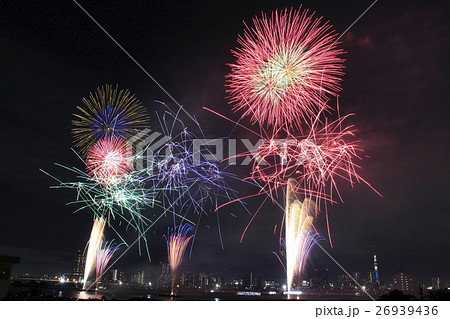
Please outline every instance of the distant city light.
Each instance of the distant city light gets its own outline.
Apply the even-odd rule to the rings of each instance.
[[[260,292],[244,291],[240,291],[242,292],[237,292],[236,295],[240,295],[253,296],[261,296],[261,293]]]
[[[304,293],[301,291],[289,291],[289,292],[287,291],[282,292],[286,295],[301,295]]]

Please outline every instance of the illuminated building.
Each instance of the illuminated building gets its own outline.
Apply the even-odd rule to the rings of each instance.
[[[404,292],[414,292],[415,288],[416,288],[413,280],[411,276],[411,275],[401,272],[393,276],[393,282],[392,289],[395,289]]]
[[[200,288],[204,288],[208,286],[209,286],[209,276],[204,273],[199,273],[198,276],[198,287]]]
[[[254,281],[253,274],[250,270],[249,272],[245,273],[243,278],[242,279],[243,284],[244,288],[248,289],[252,289],[254,285]]]
[[[432,289],[435,290],[439,290],[441,286],[441,281],[439,277],[433,277],[432,280]]]
[[[118,279],[118,270],[116,269],[112,269],[111,271],[112,281],[116,282]]]
[[[77,250],[77,254],[75,260],[75,265],[73,273],[73,279],[78,282],[82,282],[81,281],[83,277],[84,267],[84,259],[81,250]]]
[[[138,272],[138,273],[133,275],[133,279],[132,282],[142,285],[146,282],[144,280],[145,274],[143,270],[142,272]]]
[[[170,286],[171,280],[171,276],[170,265],[167,263],[165,263],[161,262],[161,274],[158,278],[158,285],[161,287],[166,287]]]
[[[354,283],[350,276],[346,274],[341,274],[343,275],[339,275],[338,278],[337,283],[338,281],[338,287],[341,289],[349,289],[353,288],[354,284]]]

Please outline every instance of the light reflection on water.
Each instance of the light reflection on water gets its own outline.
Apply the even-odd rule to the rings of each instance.
[[[99,293],[86,291],[82,291],[77,294],[76,298],[81,300],[96,299],[101,299],[104,295]]]

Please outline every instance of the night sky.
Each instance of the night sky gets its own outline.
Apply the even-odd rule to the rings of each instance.
[[[362,183],[352,188],[344,182],[338,183],[344,202],[328,206],[333,248],[326,242],[321,243],[348,272],[360,271],[364,276],[371,268],[374,245],[378,256],[380,273],[388,282],[400,269],[422,282],[429,282],[434,275],[450,282],[449,226],[450,186],[449,152],[448,63],[449,8],[444,1],[380,1],[343,36],[341,47],[345,50],[346,66],[339,103],[342,114],[355,113],[347,122],[358,127],[357,136],[363,149],[360,174],[382,194],[383,199]],[[76,250],[85,248],[92,224],[92,213],[87,210],[73,214],[75,207],[65,205],[76,197],[73,191],[48,189],[55,182],[38,170],[43,169],[65,180],[70,180],[71,175],[55,166],[54,162],[84,168],[72,151],[71,119],[76,107],[89,92],[106,83],[129,89],[144,103],[151,118],[151,125],[157,125],[155,111],[162,110],[154,100],[162,100],[175,110],[174,102],[141,70],[72,2],[4,2],[0,3],[1,131],[2,140],[1,175],[0,253],[21,257],[21,263],[15,266],[15,274],[54,274],[71,271]],[[190,113],[197,117],[208,138],[226,137],[234,126],[202,109],[204,105],[236,120],[241,115],[233,113],[225,97],[225,77],[234,58],[229,51],[237,45],[236,38],[256,14],[300,6],[299,1],[224,1],[216,4],[209,1],[92,2],[80,1],[81,5]],[[183,269],[204,272],[213,272],[225,265],[236,278],[251,269],[257,278],[276,279],[283,277],[283,268],[272,252],[279,252],[278,234],[273,233],[274,226],[281,223],[283,211],[269,201],[251,224],[242,244],[240,237],[251,216],[238,206],[226,207],[219,215],[225,250],[221,250],[215,214],[201,220],[191,259],[185,258]],[[330,21],[337,32],[341,33],[370,5],[371,1],[302,1],[303,6]],[[169,218],[156,225],[149,237],[153,263],[135,249],[130,250],[119,262],[119,268],[129,271],[147,270],[155,272],[160,261],[167,261],[163,237],[170,222]],[[327,268],[334,275],[343,273],[317,246],[311,255],[309,268]],[[258,190],[240,183],[233,183],[243,196]],[[326,236],[326,221],[323,213],[316,222],[319,230]],[[227,171],[245,176],[250,168],[228,167]],[[232,138],[248,137],[247,133],[239,129],[233,132]],[[255,211],[261,200],[247,201],[249,209]],[[188,127],[194,126],[188,117],[182,117]],[[130,229],[124,236],[136,238]]]

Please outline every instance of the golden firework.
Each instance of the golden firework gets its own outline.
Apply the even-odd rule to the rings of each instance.
[[[72,131],[74,140],[74,144],[81,154],[85,155],[95,142],[103,138],[120,137],[127,139],[137,134],[139,130],[143,129],[147,126],[149,119],[145,108],[139,100],[127,90],[119,89],[117,84],[115,88],[111,85],[106,84],[105,86],[98,87],[95,93],[89,92],[89,98],[83,98],[83,105],[76,108],[81,114],[74,114],[75,119],[72,120],[73,127]]]

